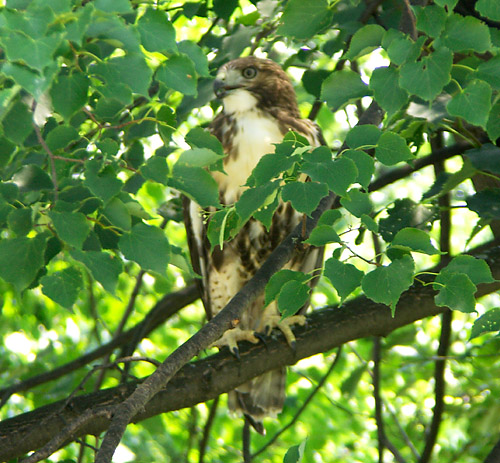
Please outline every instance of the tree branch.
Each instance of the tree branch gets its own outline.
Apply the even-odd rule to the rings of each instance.
[[[370,336],[385,336],[394,330],[423,318],[441,313],[447,309],[435,306],[433,286],[416,284],[403,294],[398,304],[395,317],[391,317],[389,308],[363,297],[346,302],[343,306],[314,311],[308,318],[307,327],[296,328],[297,344],[295,354],[280,334],[268,341],[267,345],[241,345],[241,362],[237,361],[227,350],[185,366],[171,380],[166,388],[161,388],[144,407],[134,412],[133,421],[138,422],[157,414],[188,407],[210,400],[268,371],[296,363],[300,359],[335,348],[349,341]],[[0,461],[12,459],[43,446],[55,436],[64,443],[86,434],[98,434],[110,427],[110,420],[104,417],[84,422],[79,428],[63,439],[57,437],[63,431],[64,423],[71,422],[90,409],[97,410],[118,404],[131,395],[140,382],[134,381],[116,387],[77,397],[70,401],[67,406],[61,411],[62,400],[4,421],[0,423]],[[485,246],[479,248],[472,254],[487,261],[496,279],[500,279],[500,245],[489,248]],[[500,283],[479,285],[478,296],[498,290]]]

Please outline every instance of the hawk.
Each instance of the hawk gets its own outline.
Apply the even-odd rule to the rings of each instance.
[[[222,144],[226,155],[224,159],[224,173],[216,171],[211,172],[218,185],[221,205],[230,205],[237,201],[244,190],[247,179],[262,156],[274,152],[274,143],[280,143],[287,132],[292,130],[304,136],[313,147],[324,144],[320,129],[313,121],[301,118],[294,89],[289,78],[279,65],[270,60],[250,56],[233,60],[220,67],[214,82],[214,94],[222,101],[223,109],[210,125],[210,132],[218,138]],[[302,219],[302,215],[295,211],[290,204],[281,202],[275,211],[269,231],[256,219],[251,218],[234,239],[224,245],[222,249],[217,245],[212,252],[206,235],[208,223],[202,219],[202,212],[198,205],[186,199],[184,204],[186,226],[193,267],[201,276],[202,294],[203,303],[208,314],[216,315],[247,282],[275,248],[296,226]],[[228,401],[230,410],[243,413],[257,431],[264,433],[262,421],[265,416],[274,416],[281,411],[284,402],[285,368],[264,374],[230,392]],[[274,302],[265,308],[263,294],[246,309],[237,327],[228,331],[215,345],[219,347],[226,345],[238,356],[237,342],[243,340],[258,343],[255,333],[269,332],[272,328],[279,328],[285,335],[289,344],[293,347],[294,337],[290,327],[294,323],[304,324],[304,317],[299,315],[280,321],[280,315]],[[308,248],[296,253],[285,268],[307,272],[319,268],[322,257],[322,249]]]

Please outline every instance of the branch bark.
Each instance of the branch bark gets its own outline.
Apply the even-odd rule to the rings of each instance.
[[[391,317],[389,308],[363,297],[356,298],[339,307],[314,311],[308,318],[307,326],[296,329],[297,344],[295,354],[280,334],[265,345],[241,345],[241,361],[237,361],[227,350],[184,366],[171,380],[166,387],[160,389],[143,408],[135,411],[131,421],[137,422],[158,414],[192,406],[212,399],[268,371],[295,363],[299,360],[322,352],[326,352],[349,341],[370,336],[385,336],[394,330],[423,318],[436,315],[448,309],[435,306],[432,285],[424,286],[416,284],[400,297],[395,318]],[[0,423],[0,461],[9,460],[41,447],[63,430],[65,424],[77,419],[88,410],[101,411],[97,418],[87,422],[60,441],[64,444],[86,434],[98,434],[109,428],[110,422],[105,412],[113,410],[136,390],[139,382],[131,382],[117,387],[73,398],[62,410],[63,400],[4,421]],[[500,245],[489,249],[483,247],[476,250],[472,254],[488,261],[495,279],[500,279]],[[478,296],[499,290],[500,283],[486,285],[479,285]]]

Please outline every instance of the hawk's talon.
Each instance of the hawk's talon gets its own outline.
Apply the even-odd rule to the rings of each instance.
[[[227,346],[232,355],[234,355],[239,361],[240,359],[239,351],[237,343],[244,340],[248,341],[255,344],[259,342],[259,339],[255,335],[253,331],[249,330],[243,330],[238,327],[233,329],[227,330],[219,340],[213,343],[210,347],[217,347],[220,349]]]
[[[265,333],[255,332],[254,331],[254,335],[265,347],[267,351],[268,349],[268,344],[266,339],[267,335]]]
[[[286,339],[289,346],[295,351],[296,347],[296,342],[295,337],[292,331],[291,326],[296,325],[303,325],[307,322],[305,316],[301,315],[296,315],[286,318],[282,320],[280,314],[267,314],[262,322],[266,334],[268,329],[278,328],[282,332]]]

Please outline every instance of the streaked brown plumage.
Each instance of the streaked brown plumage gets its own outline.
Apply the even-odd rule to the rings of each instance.
[[[227,155],[224,160],[224,169],[227,175],[217,172],[212,173],[219,186],[221,204],[231,204],[238,200],[253,169],[263,155],[274,152],[274,143],[279,143],[290,129],[306,137],[312,146],[319,146],[323,141],[320,130],[314,122],[300,118],[294,89],[286,73],[273,61],[250,57],[230,61],[219,70],[214,86],[215,95],[223,101],[223,109],[210,126],[210,130],[221,142]],[[299,223],[301,216],[287,203],[280,203],[273,217],[271,226],[268,231],[256,219],[250,219],[236,237],[221,249],[217,246],[212,253],[206,236],[207,223],[203,223],[198,206],[187,200],[185,205],[186,224],[194,269],[202,276],[203,302],[208,313],[214,315],[224,307],[231,298],[253,275],[274,249]],[[273,416],[281,411],[284,399],[285,369],[280,369],[261,376],[239,387],[229,395],[229,408],[244,413],[258,431],[263,432],[262,419],[266,416]],[[264,303],[262,295],[244,313],[238,327],[225,334],[224,338],[236,335],[236,341],[224,339],[220,345],[227,344],[234,348],[237,341],[243,339],[257,342],[252,333],[265,330],[267,326],[274,327],[279,319],[276,306],[272,304],[263,311]],[[322,256],[322,250],[308,248],[295,255],[285,268],[309,272],[318,267]]]

